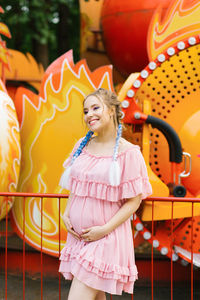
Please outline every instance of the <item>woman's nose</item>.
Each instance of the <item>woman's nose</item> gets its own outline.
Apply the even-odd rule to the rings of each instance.
[[[87,118],[88,117],[92,116],[93,112],[92,114],[92,110],[89,110],[87,114]]]

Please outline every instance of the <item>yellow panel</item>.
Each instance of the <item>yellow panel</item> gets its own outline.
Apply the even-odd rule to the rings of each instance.
[[[171,219],[172,213],[172,207],[171,203],[158,202],[154,202],[154,220],[166,220]],[[187,218],[192,216],[192,214],[191,203],[174,203],[173,213],[173,217],[174,219],[181,218]],[[145,202],[145,206],[143,211],[142,218],[143,221],[151,221],[152,219],[152,202]],[[199,216],[200,214],[200,204],[194,204],[194,212],[193,216]]]
[[[199,140],[190,131],[190,143],[188,143],[187,135],[181,134],[182,130],[187,122],[199,110],[200,88],[200,70],[199,66],[200,62],[200,45],[196,45],[186,49],[171,57],[154,70],[152,74],[145,80],[136,94],[136,97],[141,105],[145,99],[150,100],[152,107],[152,115],[162,119],[169,123],[173,127],[180,137],[184,152],[190,152],[190,148],[188,145],[192,143],[193,147],[192,165],[196,167],[196,171],[192,170],[190,177],[194,184],[196,184],[195,192],[191,190],[191,182],[189,183],[188,179],[183,180],[184,184],[191,194],[195,196],[199,195],[198,178],[200,170],[199,147]],[[151,129],[150,134],[151,141],[150,150],[150,161],[152,169],[165,184],[169,183],[171,174],[170,171],[169,152],[167,142],[161,133],[156,129]]]

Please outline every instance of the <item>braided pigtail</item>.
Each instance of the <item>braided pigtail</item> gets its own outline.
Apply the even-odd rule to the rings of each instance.
[[[75,160],[81,153],[83,149],[87,144],[88,142],[91,138],[93,134],[93,131],[89,131],[84,138],[80,144],[78,148],[73,155],[69,165],[63,173],[60,180],[59,184],[62,188],[67,189],[68,187],[68,182],[70,175],[72,166]]]
[[[119,147],[119,141],[122,135],[122,126],[123,125],[119,124],[117,134],[116,141],[114,149],[113,159],[110,167],[109,174],[109,180],[111,185],[114,186],[118,186],[120,184],[121,172],[119,164],[117,160]]]
[[[88,132],[80,144],[78,148],[74,154],[73,153],[72,159],[70,163],[70,167],[72,165],[75,160],[81,153],[83,149],[87,144],[88,142],[91,138],[94,132],[92,131],[88,131]]]

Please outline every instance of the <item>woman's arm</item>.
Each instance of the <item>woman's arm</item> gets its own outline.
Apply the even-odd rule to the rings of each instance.
[[[84,240],[88,241],[92,241],[100,239],[114,230],[128,219],[129,219],[132,214],[139,208],[141,201],[141,194],[140,194],[136,196],[137,197],[127,199],[125,203],[123,205],[113,217],[104,225],[100,226],[96,226],[83,230],[83,234],[81,236]]]
[[[71,201],[74,195],[71,193],[69,194],[71,195],[69,195],[67,203],[66,208],[64,212],[63,217],[66,216],[67,216],[68,218],[71,204]]]
[[[80,237],[78,233],[74,231],[73,227],[70,221],[69,214],[71,203],[71,201],[74,195],[71,193],[68,198],[67,205],[64,213],[62,217],[64,223],[66,227],[68,232],[72,234],[75,238],[80,239]]]
[[[108,234],[114,230],[128,219],[129,219],[131,215],[135,212],[136,212],[140,205],[141,201],[141,195],[137,195],[136,197],[127,199],[125,203],[123,205],[113,217],[104,225],[103,225],[105,233],[106,234]]]

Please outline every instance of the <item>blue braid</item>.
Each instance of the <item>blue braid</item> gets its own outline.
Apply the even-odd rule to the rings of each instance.
[[[119,141],[122,135],[122,126],[123,125],[119,124],[117,134],[116,141],[114,149],[113,160],[117,161],[115,160],[117,160],[119,145]]]
[[[91,138],[94,132],[92,131],[88,131],[88,132],[80,144],[78,148],[74,154],[73,153],[72,159],[70,163],[71,166],[75,160],[81,153],[83,149],[87,144],[88,142]]]

